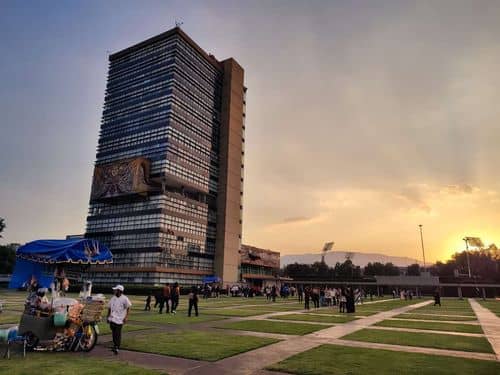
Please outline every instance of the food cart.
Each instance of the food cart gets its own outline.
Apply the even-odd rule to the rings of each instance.
[[[21,340],[26,350],[77,351],[91,351],[97,342],[98,334],[98,324],[105,306],[105,298],[101,295],[92,295],[90,281],[84,281],[83,277],[91,264],[107,264],[112,262],[112,255],[107,247],[94,240],[86,239],[74,240],[41,240],[30,242],[16,250],[16,263],[9,287],[17,289],[27,286],[29,293],[16,335],[11,334],[11,341]],[[83,282],[83,289],[78,299],[65,297],[65,290],[71,281]],[[50,293],[50,299],[46,295]]]

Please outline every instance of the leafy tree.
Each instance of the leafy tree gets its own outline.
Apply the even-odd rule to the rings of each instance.
[[[5,219],[0,217],[0,232],[1,234],[3,232],[6,227]],[[4,237],[0,234],[0,238],[2,238]]]
[[[13,270],[15,263],[16,256],[15,255],[16,250],[19,246],[19,244],[9,244],[7,245],[0,245],[0,274],[11,274]]]
[[[368,263],[364,268],[364,276],[399,276],[399,268],[392,263],[383,264],[379,262],[372,263]]]
[[[407,267],[407,275],[410,276],[420,276],[420,268],[419,264],[412,264]]]
[[[485,281],[500,282],[500,254],[498,249],[493,243],[487,248],[481,249],[473,251],[469,251],[469,256],[471,272],[473,278],[477,278]],[[446,263],[438,262],[430,269],[432,275],[447,278],[455,278],[455,270],[461,275],[468,275],[467,253],[464,251],[455,253]]]

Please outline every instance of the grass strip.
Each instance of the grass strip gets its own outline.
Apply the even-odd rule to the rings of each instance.
[[[301,353],[269,367],[267,369],[300,375],[322,375],[326,374],[333,375],[377,375],[394,374],[417,375],[454,375],[458,374],[465,375],[487,375],[500,373],[500,362],[488,361],[416,353],[400,352],[378,349],[356,348],[327,344]]]
[[[418,329],[427,330],[446,331],[464,333],[475,333],[479,334],[483,333],[481,326],[477,325],[459,324],[446,323],[434,322],[423,322],[407,320],[408,321],[396,320],[385,320],[374,325],[376,326],[389,327],[403,328]]]
[[[215,361],[264,346],[280,341],[275,339],[258,337],[233,335],[220,332],[206,331],[179,331],[177,332],[146,334],[140,334],[129,338],[125,338],[122,345],[124,349],[167,355],[198,360]]]
[[[243,320],[245,321],[233,322],[218,326],[216,327],[219,328],[250,331],[282,334],[295,335],[302,335],[328,328],[329,326],[313,324],[306,324],[287,322],[281,322],[261,320]]]
[[[386,344],[444,349],[472,352],[493,353],[490,343],[483,337],[472,337],[430,333],[412,333],[392,331],[384,331],[372,329],[364,329],[342,337],[342,339],[357,341],[381,343]]]

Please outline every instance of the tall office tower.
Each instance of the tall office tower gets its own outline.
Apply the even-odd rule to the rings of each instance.
[[[96,239],[108,245],[114,254],[113,266],[97,266],[91,270],[95,282],[103,284],[119,283],[156,285],[176,281],[186,285],[201,283],[205,276],[218,276],[226,283],[239,282],[239,249],[241,244],[245,102],[244,71],[233,58],[221,61],[205,52],[178,27],[109,56],[109,70],[87,222],[86,237]]]

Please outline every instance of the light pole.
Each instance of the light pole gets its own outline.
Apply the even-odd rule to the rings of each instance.
[[[422,252],[423,256],[424,269],[424,271],[426,267],[425,254],[424,246],[423,235],[422,229],[423,225],[421,224],[419,224],[420,233],[421,241]]]
[[[471,277],[470,259],[469,257],[468,238],[469,237],[466,237],[462,239],[465,241],[466,247],[466,255],[468,270],[468,275],[470,279]]]

